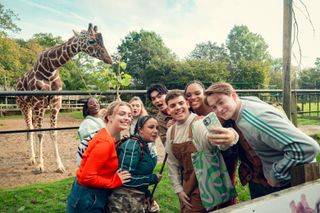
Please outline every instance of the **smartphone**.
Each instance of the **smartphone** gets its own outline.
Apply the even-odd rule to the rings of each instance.
[[[214,112],[210,112],[208,115],[203,118],[203,123],[209,131],[210,128],[211,130],[211,127],[222,127],[222,126],[218,118]]]

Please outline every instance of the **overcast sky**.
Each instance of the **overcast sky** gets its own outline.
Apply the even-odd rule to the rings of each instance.
[[[129,32],[142,29],[155,32],[160,35],[166,45],[183,60],[194,48],[197,43],[210,41],[220,44],[225,42],[230,31],[235,25],[247,25],[250,31],[261,35],[269,46],[269,51],[273,58],[282,57],[283,0],[112,0],[14,0],[0,0],[6,9],[10,9],[19,15],[20,21],[16,22],[22,30],[19,34],[12,35],[17,38],[29,39],[34,33],[51,33],[55,36],[61,36],[65,41],[73,35],[72,30],[80,31],[87,28],[89,22],[97,25],[104,37],[105,45],[110,53],[114,53],[117,47]],[[320,56],[320,0],[293,0],[295,13],[297,19],[299,31],[299,37],[302,53],[302,67],[313,66],[316,58]],[[293,52],[299,58],[298,46],[295,41]],[[308,18],[309,13],[313,27]],[[293,64],[297,64],[293,56]]]

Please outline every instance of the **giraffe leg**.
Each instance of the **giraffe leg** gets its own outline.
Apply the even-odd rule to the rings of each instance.
[[[44,134],[43,132],[39,132],[37,133],[38,139],[39,147],[39,163],[35,170],[33,171],[37,174],[42,173],[44,172],[44,168],[43,151],[43,138]],[[35,116],[36,128],[42,128],[43,121],[44,117],[44,113],[45,111],[43,107],[41,107],[37,110],[35,110]]]
[[[50,121],[51,128],[56,128],[57,126],[57,118],[59,111],[61,107],[61,97],[57,97],[57,96],[51,100],[51,107],[52,105]],[[51,139],[54,145],[55,154],[56,158],[57,168],[56,172],[59,173],[63,173],[66,171],[64,166],[62,162],[60,157],[58,145],[57,140],[57,131],[51,131],[50,133]]]
[[[51,133],[50,131],[51,140],[53,141],[55,153],[56,158],[57,166],[58,167],[56,171],[58,173],[64,173],[66,171],[64,166],[61,160],[59,153],[58,145],[57,140],[57,131],[52,131]]]
[[[32,128],[33,130],[32,115],[32,109],[26,106],[25,107],[25,108],[20,107],[22,112],[24,116],[25,122],[27,126],[27,129],[31,130]],[[32,132],[27,132],[27,141],[30,145],[31,156],[30,159],[30,165],[34,165],[36,164],[36,160],[34,148],[34,133]]]
[[[31,150],[30,165],[35,165],[36,163],[35,153],[34,148],[34,133],[32,132],[28,132],[27,135],[27,141],[29,141]],[[32,129],[34,128],[29,128]]]

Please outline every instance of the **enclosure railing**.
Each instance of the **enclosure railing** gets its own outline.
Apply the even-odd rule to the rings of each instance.
[[[116,95],[116,90],[112,90],[103,92],[99,91],[0,91],[0,116],[6,112],[13,111],[20,111],[15,103],[15,96],[31,96],[52,95],[56,95],[63,96],[62,110],[66,109],[73,110],[79,110],[82,108],[83,102],[88,96],[92,96],[94,95],[103,97],[102,102],[104,105],[111,101]],[[293,106],[298,114],[303,114],[319,116],[320,114],[320,90],[305,90],[300,89],[292,91],[293,102],[294,100]],[[265,101],[269,103],[278,104],[282,104],[282,90],[237,90],[238,96],[256,96]],[[150,104],[146,96],[146,90],[120,90],[120,94],[123,100],[129,100],[133,95],[138,95],[144,100],[145,104]]]

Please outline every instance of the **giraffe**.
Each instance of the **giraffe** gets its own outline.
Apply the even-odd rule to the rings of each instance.
[[[62,81],[61,81],[58,68],[65,64],[67,61],[80,52],[84,52],[108,64],[112,64],[112,60],[105,47],[104,47],[102,35],[97,32],[97,26],[93,26],[90,22],[88,30],[84,30],[79,33],[74,32],[74,36],[64,43],[56,47],[43,51],[38,57],[32,68],[21,77],[17,83],[16,88],[19,91],[60,91],[62,88]],[[53,96],[16,96],[16,102],[22,113],[28,129],[38,128],[42,128],[45,111],[49,107],[50,113],[50,127],[53,128],[57,127],[57,118],[62,102],[61,96],[51,95]],[[51,131],[50,136],[54,146],[56,161],[58,167],[56,172],[61,173],[65,172],[65,169],[60,157],[57,142],[57,131]],[[44,171],[43,152],[43,132],[38,132],[37,134],[39,145],[39,162],[35,170],[36,173],[41,173]],[[36,158],[34,149],[33,132],[27,132],[27,140],[30,144],[31,152],[30,165],[36,165]]]

